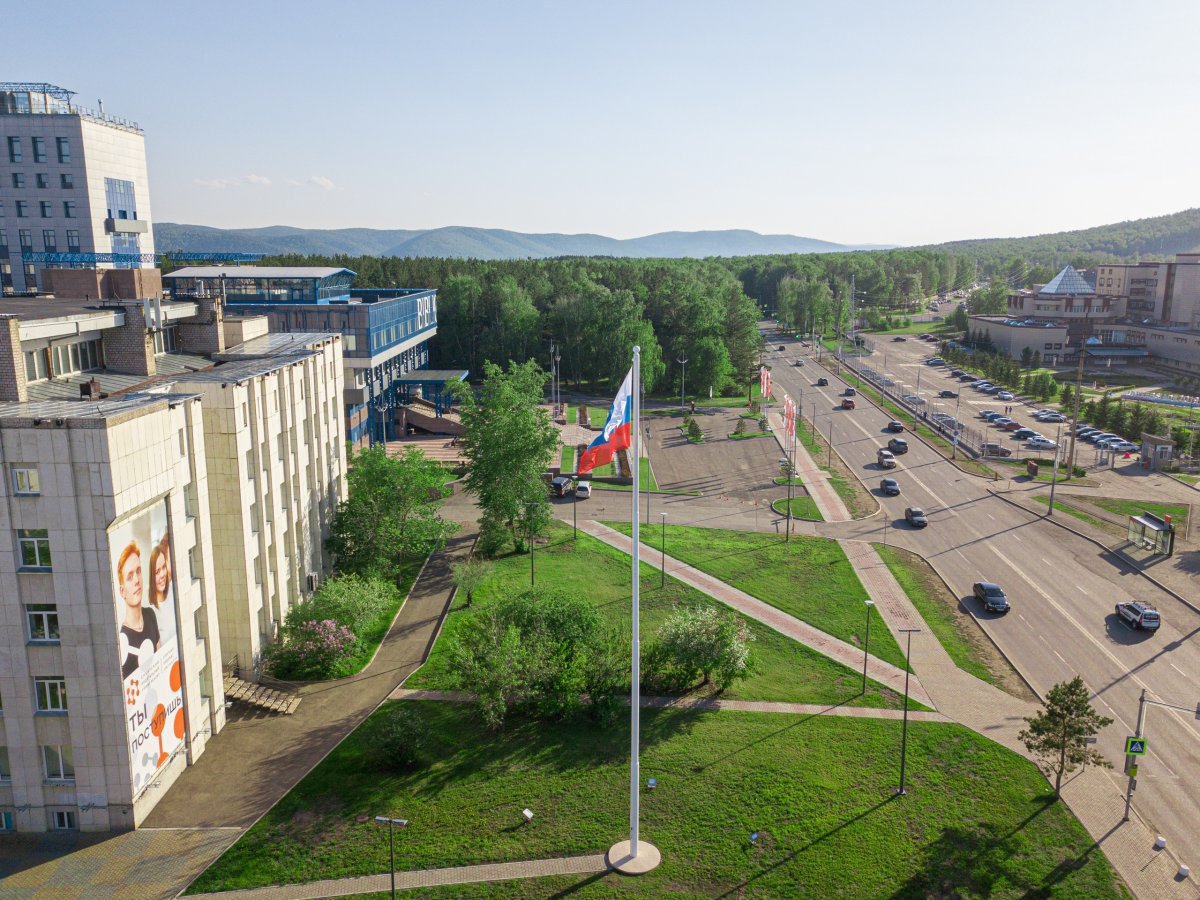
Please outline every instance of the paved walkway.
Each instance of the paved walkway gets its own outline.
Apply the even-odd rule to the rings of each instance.
[[[800,477],[823,518],[827,522],[851,520],[852,516],[840,497],[830,484],[828,473],[820,467],[812,458],[804,444],[796,439],[792,448],[784,445],[786,431],[781,412],[772,411],[769,416],[777,441],[783,450],[788,451],[794,448],[796,452],[796,475]]]
[[[863,652],[861,648],[840,640],[750,595],[668,555],[666,559],[667,572],[675,579],[693,587],[782,634],[854,670],[862,666]],[[868,676],[901,696],[904,692],[905,672],[898,667],[871,656],[868,662]],[[632,552],[632,539],[595,521],[587,520],[578,523],[580,530],[627,554]],[[934,705],[918,679],[910,678],[909,695],[924,705]],[[642,562],[653,568],[659,568],[661,553],[643,545]]]

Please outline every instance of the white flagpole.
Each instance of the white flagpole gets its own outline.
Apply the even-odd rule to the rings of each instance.
[[[633,347],[632,407],[632,425],[631,440],[633,480],[632,491],[632,653],[631,703],[630,834],[630,854],[636,860],[639,848],[640,724],[640,579],[639,557],[640,537],[640,414],[640,347]]]

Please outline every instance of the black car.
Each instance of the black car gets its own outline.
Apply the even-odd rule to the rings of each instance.
[[[893,420],[888,423],[887,430],[894,433],[902,433],[905,429],[903,423],[898,420]]]
[[[982,603],[984,610],[988,612],[1006,613],[1010,610],[1010,605],[1004,592],[998,585],[988,582],[978,582],[973,585],[973,594]]]
[[[880,491],[886,496],[897,496],[901,493],[899,484],[897,480],[893,478],[883,478],[880,483]]]
[[[829,385],[828,379],[824,377],[817,378],[816,387],[825,387]]]
[[[902,336],[896,336],[891,339],[895,342],[904,342],[908,339]]]
[[[956,399],[958,395],[955,391],[946,389],[944,389],[939,391],[939,397],[944,398],[952,399]]]
[[[918,528],[923,528],[927,526],[928,520],[924,511],[918,507],[909,507],[905,509],[905,520],[911,527]]]
[[[558,476],[551,480],[550,485],[551,490],[554,496],[562,497],[574,492],[574,483],[571,478],[563,476]]]
[[[900,455],[908,452],[908,444],[906,440],[902,438],[893,438],[889,440],[887,447],[893,454]]]

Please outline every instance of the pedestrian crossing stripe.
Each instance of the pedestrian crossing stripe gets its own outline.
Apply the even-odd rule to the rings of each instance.
[[[1146,739],[1141,737],[1127,737],[1125,748],[1125,754],[1134,756],[1145,755],[1147,751],[1146,746]]]

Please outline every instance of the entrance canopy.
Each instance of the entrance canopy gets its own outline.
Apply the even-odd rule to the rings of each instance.
[[[392,383],[401,397],[402,404],[419,391],[420,396],[434,404],[438,417],[451,406],[451,398],[447,391],[447,384],[465,381],[469,374],[469,370],[443,370],[421,369],[393,377]]]

